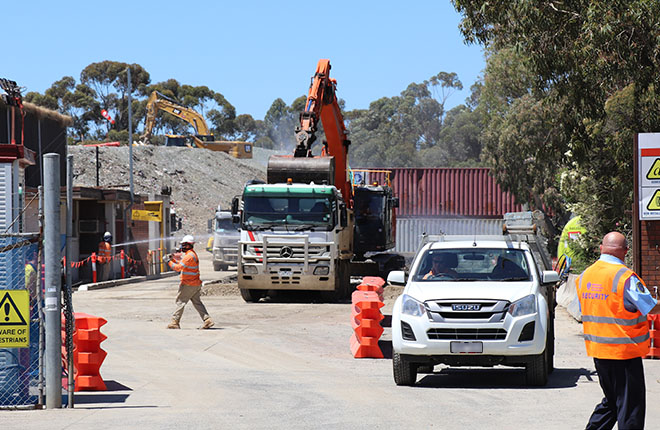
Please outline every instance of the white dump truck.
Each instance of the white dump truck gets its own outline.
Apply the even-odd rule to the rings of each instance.
[[[218,208],[215,214],[213,225],[213,241],[211,251],[213,255],[213,267],[215,271],[227,270],[231,266],[237,266],[238,262],[238,243],[240,236],[238,228],[238,224],[233,222],[232,215],[230,211],[223,211]]]

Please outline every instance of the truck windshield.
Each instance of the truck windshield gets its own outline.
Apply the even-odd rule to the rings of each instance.
[[[244,199],[243,220],[245,227],[249,229],[270,228],[309,227],[315,227],[330,230],[334,227],[335,218],[332,214],[336,212],[336,201],[331,197],[303,196],[269,197],[265,196],[249,196]]]
[[[468,248],[466,249],[437,249],[429,250],[422,256],[413,279],[417,281],[489,281],[526,281],[530,279],[530,268],[527,263],[525,250],[516,249],[480,248]]]
[[[216,232],[235,231],[239,230],[238,229],[238,224],[236,224],[232,223],[232,219],[230,218],[226,218],[222,219],[216,219],[216,224],[215,228]]]

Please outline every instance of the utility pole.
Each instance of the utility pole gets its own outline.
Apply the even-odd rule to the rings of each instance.
[[[58,408],[62,407],[61,378],[62,371],[61,356],[61,299],[60,252],[60,156],[56,153],[44,154],[44,190],[45,218],[44,222],[45,274],[45,304],[46,346],[45,362],[46,384],[46,409]]]

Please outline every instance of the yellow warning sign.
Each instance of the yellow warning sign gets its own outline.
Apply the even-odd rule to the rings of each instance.
[[[660,190],[656,190],[654,194],[650,200],[647,206],[647,210],[660,210]]]
[[[29,295],[27,290],[0,290],[0,348],[18,348],[29,347]]]
[[[660,179],[660,158],[656,158],[651,167],[648,171],[646,175],[646,179],[653,180]]]
[[[132,210],[132,220],[149,221],[160,221],[162,220],[160,212],[147,210]]]

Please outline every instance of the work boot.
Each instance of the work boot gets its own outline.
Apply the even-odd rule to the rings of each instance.
[[[208,329],[214,326],[215,323],[214,322],[211,318],[212,317],[207,317],[209,318],[205,319],[203,325],[199,328],[204,329]]]
[[[178,321],[173,320],[168,324],[167,329],[180,329],[180,326]]]

